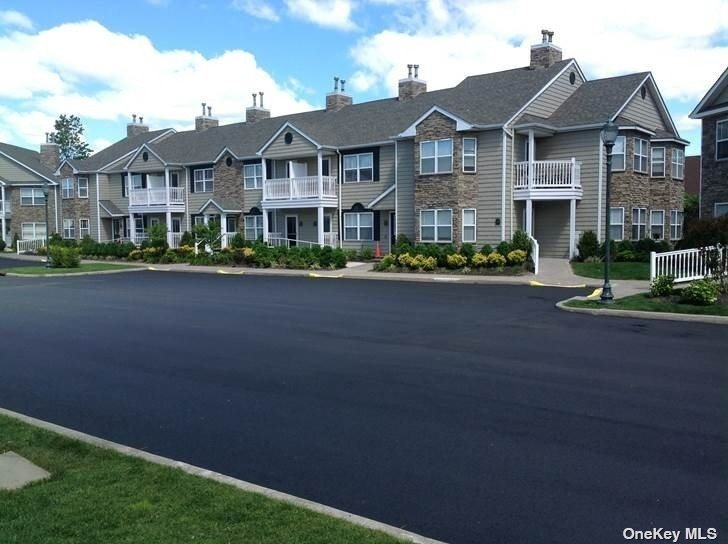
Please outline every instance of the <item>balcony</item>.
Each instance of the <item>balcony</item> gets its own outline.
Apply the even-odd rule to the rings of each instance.
[[[323,206],[337,206],[337,178],[332,176],[322,176],[322,184],[319,188],[319,176],[306,176],[304,177],[286,178],[263,180],[263,208],[272,208],[314,207]]]
[[[543,160],[530,162],[528,161],[515,163],[514,200],[525,200],[529,199],[542,200],[581,199],[582,195],[581,178],[581,163],[573,159],[567,161],[559,160]]]
[[[129,210],[131,213],[138,212],[163,211],[184,211],[185,205],[185,189],[180,187],[159,187],[157,188],[131,189],[129,193]]]

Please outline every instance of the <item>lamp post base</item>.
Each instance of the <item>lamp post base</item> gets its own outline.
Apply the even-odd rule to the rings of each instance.
[[[602,292],[600,296],[600,301],[606,304],[610,304],[614,302],[614,298],[611,287],[610,283],[605,283],[602,289]]]

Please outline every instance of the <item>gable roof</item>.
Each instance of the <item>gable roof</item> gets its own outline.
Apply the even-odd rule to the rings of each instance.
[[[102,169],[135,151],[142,145],[158,139],[168,133],[174,134],[174,130],[167,128],[143,133],[120,140],[106,148],[97,152],[87,159],[68,161],[78,172],[94,172]]]
[[[728,88],[728,67],[717,80],[690,114],[690,118],[697,119],[702,118],[715,113],[719,113],[724,111],[728,111],[728,102],[714,104],[713,101],[718,98],[722,91]]]
[[[13,145],[4,143],[0,143],[0,153],[25,168],[54,184],[57,182],[54,179],[54,172],[41,164],[40,159],[40,153],[36,151]]]

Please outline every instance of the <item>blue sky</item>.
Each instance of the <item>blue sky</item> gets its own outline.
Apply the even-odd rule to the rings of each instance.
[[[97,149],[121,137],[132,113],[143,115],[152,128],[190,129],[203,101],[209,103],[223,124],[242,120],[253,91],[265,91],[266,105],[276,115],[320,107],[335,75],[347,79],[347,89],[357,102],[395,95],[397,80],[406,74],[406,63],[419,63],[430,90],[455,85],[465,76],[526,65],[529,46],[539,41],[541,28],[551,28],[566,57],[575,57],[589,78],[604,77],[651,69],[682,135],[693,142],[688,152],[699,151],[699,125],[686,116],[726,66],[728,55],[728,1],[704,0],[692,3],[690,19],[675,19],[686,8],[683,2],[664,1],[656,11],[652,3],[612,0],[612,9],[597,16],[582,13],[583,4],[562,0],[547,3],[528,0],[214,0],[129,0],[122,3],[79,0],[72,2],[3,0],[0,6],[0,63],[14,76],[0,85],[0,140],[35,148],[60,113],[77,113],[85,123],[88,141]]]

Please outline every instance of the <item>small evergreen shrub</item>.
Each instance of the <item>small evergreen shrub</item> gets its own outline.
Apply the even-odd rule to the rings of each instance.
[[[411,253],[413,249],[412,243],[407,236],[403,234],[399,234],[396,238],[392,253],[399,255],[403,253]]]
[[[485,244],[481,249],[480,253],[484,254],[482,255],[487,255],[493,252],[493,249],[491,245],[489,244]]]
[[[599,256],[599,244],[596,235],[593,231],[584,231],[581,235],[578,242],[577,247],[580,260],[585,261],[590,258]]]
[[[496,252],[500,254],[501,256],[505,256],[513,250],[512,244],[508,241],[501,241],[496,248]]]
[[[524,251],[528,255],[531,249],[531,243],[526,232],[521,230],[516,230],[513,235],[511,242],[512,250],[519,250]]]
[[[0,239],[0,252],[4,251],[6,247],[6,242],[4,240]]]
[[[230,239],[229,246],[232,248],[237,249],[245,247],[246,241],[242,233],[238,232]]]
[[[467,243],[462,243],[460,250],[460,254],[465,257],[468,261],[472,260],[472,259],[476,252],[475,248],[473,244]]]
[[[517,266],[522,265],[525,263],[527,256],[527,252],[521,249],[517,249],[508,253],[507,258],[507,262],[512,265]]]
[[[456,254],[451,254],[446,257],[447,267],[453,269],[458,269],[463,267],[467,264],[468,260],[464,255]]]
[[[180,246],[194,246],[195,240],[194,241],[194,236],[188,231],[184,231],[180,239]]]
[[[472,265],[476,268],[482,268],[486,266],[487,262],[487,256],[482,253],[475,253],[471,260]]]
[[[364,246],[359,253],[359,258],[360,256],[361,260],[366,261],[372,260],[374,256],[374,252],[372,248],[368,246]]]
[[[347,257],[347,260],[352,261],[356,261],[358,257],[358,252],[354,249],[345,249],[344,251]]]
[[[76,268],[80,266],[80,254],[78,248],[69,247],[65,247],[61,245],[51,245],[48,250],[51,261],[51,268]]]
[[[656,297],[663,297],[671,295],[674,287],[674,277],[669,275],[660,275],[655,278],[650,287],[650,292],[651,296]]]
[[[699,305],[711,305],[717,303],[719,292],[719,288],[716,282],[709,280],[696,280],[681,291],[681,299],[684,303]]]
[[[505,266],[506,262],[506,258],[500,252],[494,251],[487,256],[486,259],[487,266],[490,267],[501,268]]]
[[[141,260],[143,256],[142,251],[141,249],[134,249],[129,253],[128,258],[130,260],[137,261]]]

